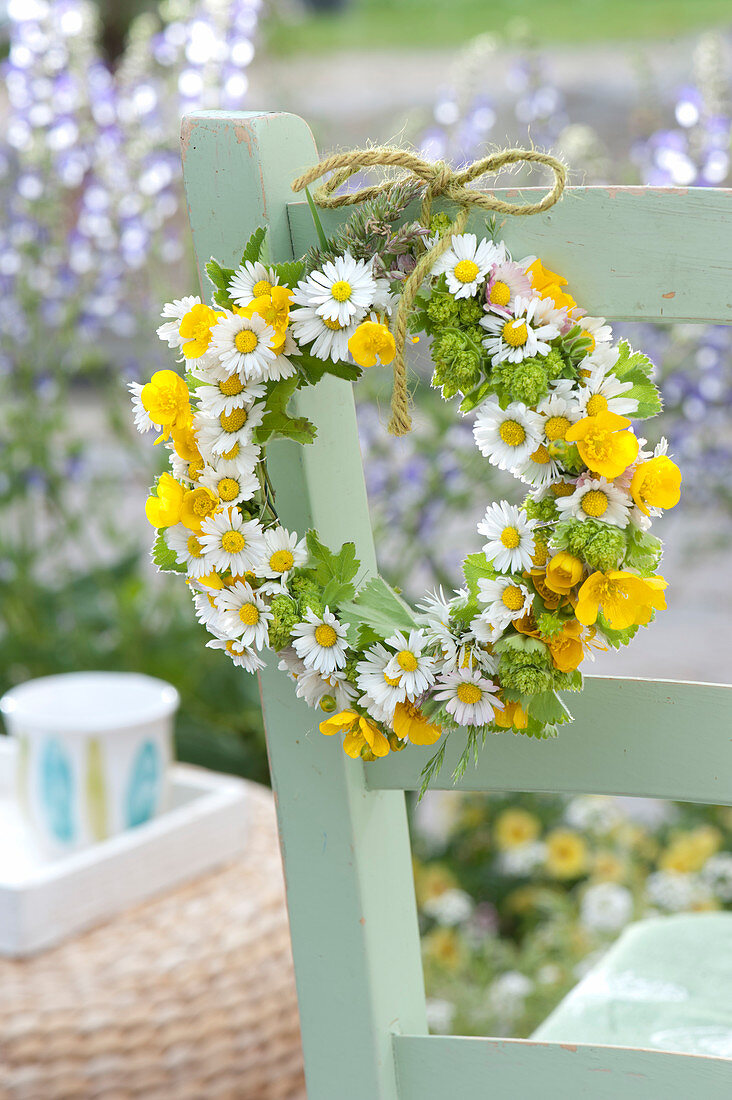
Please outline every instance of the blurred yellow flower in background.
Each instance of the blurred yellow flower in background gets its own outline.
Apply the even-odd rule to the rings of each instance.
[[[547,844],[546,867],[548,872],[555,877],[560,879],[576,877],[584,871],[587,865],[588,855],[586,843],[582,836],[572,830],[559,828],[550,833],[547,838]]]
[[[522,846],[536,839],[540,830],[540,822],[536,816],[520,808],[511,808],[500,814],[495,823],[494,832],[496,846],[500,849],[505,850]]]

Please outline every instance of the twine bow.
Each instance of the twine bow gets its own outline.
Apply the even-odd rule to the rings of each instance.
[[[313,201],[323,209],[354,205],[370,200],[412,179],[423,185],[420,219],[423,226],[429,227],[432,202],[436,197],[448,198],[459,207],[448,231],[440,235],[433,245],[425,250],[404,282],[397,310],[394,332],[396,351],[393,362],[394,379],[391,404],[390,434],[402,436],[411,430],[404,352],[408,318],[422,283],[438,259],[451,245],[453,236],[464,231],[471,207],[493,213],[525,216],[543,212],[551,208],[561,197],[566,183],[567,168],[555,157],[535,150],[507,149],[487,156],[457,171],[443,161],[429,162],[406,150],[385,146],[334,154],[308,169],[292,183],[292,191],[298,192],[329,173],[333,173],[312,195]],[[515,205],[467,185],[484,175],[497,173],[504,167],[519,163],[546,165],[554,172],[554,184],[538,202]],[[342,194],[334,194],[357,171],[378,166],[405,169],[404,175]]]

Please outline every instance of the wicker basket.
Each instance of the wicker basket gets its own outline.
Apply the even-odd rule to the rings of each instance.
[[[138,1096],[150,1100],[305,1100],[299,1027],[283,882],[272,798],[267,790],[250,783],[251,835],[248,852],[241,860],[123,915],[102,926],[29,960],[0,962],[0,1097],[4,1100],[118,1100]]]

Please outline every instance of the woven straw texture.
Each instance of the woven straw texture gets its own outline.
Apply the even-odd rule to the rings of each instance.
[[[299,1027],[283,881],[272,797],[265,789],[250,783],[250,835],[248,852],[242,859],[27,961],[0,960],[0,1097],[4,1100],[122,1100],[131,1096],[153,1100],[306,1100]]]

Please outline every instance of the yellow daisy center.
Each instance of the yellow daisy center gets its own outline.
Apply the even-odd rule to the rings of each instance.
[[[508,526],[501,531],[500,540],[504,547],[511,549],[518,547],[520,542],[520,535],[516,527],[512,526]]]
[[[458,698],[461,702],[469,705],[473,705],[479,702],[482,698],[483,692],[479,686],[471,682],[462,682],[458,684],[456,692]]]
[[[248,329],[244,329],[237,333],[234,339],[234,343],[236,350],[243,354],[248,354],[254,351],[258,343],[258,338],[255,332]]]
[[[235,374],[218,383],[219,387],[221,393],[225,396],[234,396],[240,394],[244,388],[243,384],[237,375]]]
[[[223,534],[221,540],[221,548],[228,554],[237,554],[245,547],[246,541],[243,535],[239,531],[231,530]]]
[[[331,294],[334,299],[339,302],[347,301],[351,297],[352,289],[351,284],[344,280],[339,280],[332,284],[331,290]]]
[[[598,393],[589,398],[586,407],[586,412],[588,416],[595,416],[607,410],[608,406],[607,400],[603,395]]]
[[[528,337],[528,331],[525,322],[513,320],[508,322],[503,326],[502,333],[504,342],[512,347],[521,347],[526,344]]]
[[[588,349],[588,353],[592,353],[596,348],[596,342],[594,336],[588,330],[584,329],[581,332],[581,336],[582,336],[590,340],[590,344]]]
[[[225,477],[220,480],[217,485],[217,492],[221,500],[227,501],[231,501],[239,494],[239,485],[238,481],[232,478]]]
[[[547,419],[544,428],[546,437],[551,441],[565,438],[566,432],[570,429],[571,424],[568,418],[563,416],[552,416]]]
[[[269,563],[271,570],[280,573],[284,573],[291,569],[294,563],[294,557],[291,551],[287,550],[277,550],[270,556]]]
[[[520,446],[525,442],[526,434],[524,427],[517,421],[508,419],[502,422],[499,429],[499,434],[502,441],[507,445],[511,447],[516,447]]]
[[[606,511],[609,505],[607,494],[600,490],[591,490],[584,494],[581,501],[581,507],[585,514],[594,518],[600,518]]]
[[[260,612],[254,603],[247,603],[242,605],[239,611],[239,617],[242,623],[248,626],[254,626],[259,622],[260,616]]]
[[[397,662],[404,671],[413,671],[417,669],[418,665],[418,661],[415,655],[411,651],[404,649],[397,654]]]
[[[187,540],[186,546],[189,554],[195,558],[200,558],[203,554],[203,549],[201,543],[195,535],[191,535]]]
[[[330,648],[337,642],[337,634],[334,628],[328,624],[322,623],[316,627],[314,634],[315,640],[321,647]]]
[[[524,595],[521,589],[515,585],[509,585],[503,591],[501,599],[506,608],[512,611],[516,611],[522,608],[524,604]]]
[[[491,288],[488,296],[491,303],[501,306],[506,306],[510,300],[511,292],[509,286],[504,282],[499,280],[495,282]]]
[[[193,458],[188,465],[188,478],[192,481],[196,482],[199,478],[203,468],[203,459]]]
[[[461,283],[466,284],[473,282],[478,274],[479,270],[478,266],[474,261],[465,259],[458,262],[455,266],[453,270],[454,277]]]
[[[239,646],[242,645],[235,640],[230,640],[226,642],[226,652],[231,656],[241,656],[241,650],[234,647]]]
[[[394,677],[390,677],[384,673],[384,679],[387,684],[391,687],[396,687],[400,685],[401,679],[401,675]]]
[[[564,482],[559,482],[551,485],[551,490],[555,497],[563,497],[571,495],[575,491],[575,486]]]
[[[236,441],[233,447],[228,451],[222,453],[222,458],[226,460],[232,460],[236,458],[239,454],[240,450],[240,445],[238,441]]]
[[[255,283],[252,288],[252,294],[254,298],[271,295],[272,285],[267,279],[262,279]]]
[[[541,567],[546,564],[548,557],[548,550],[546,544],[536,543],[533,558],[533,562],[537,567]]]
[[[323,323],[325,327],[332,331],[338,331],[342,330],[345,326],[341,325],[337,319],[333,320],[332,319],[322,318]]]
[[[550,459],[550,455],[546,447],[541,443],[534,453],[531,454],[531,460],[537,464],[544,465],[549,463]]]
[[[247,421],[248,417],[247,411],[243,408],[233,409],[229,414],[221,413],[219,417],[219,422],[221,427],[224,431],[232,433],[240,430]]]

